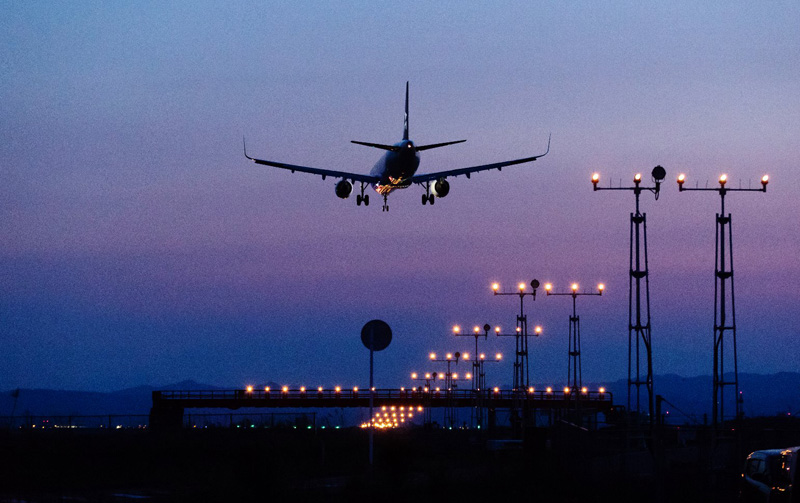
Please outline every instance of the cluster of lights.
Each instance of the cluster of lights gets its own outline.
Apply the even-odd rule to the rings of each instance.
[[[682,172],[677,178],[677,182],[679,186],[679,190],[683,190],[683,185],[686,180],[686,175]],[[766,191],[766,187],[769,182],[769,175],[763,175],[760,180],[762,186],[762,190]],[[722,174],[718,179],[720,186],[724,187],[728,179],[727,174]]]
[[[283,394],[288,394],[291,388],[287,385],[281,386],[280,392]],[[254,385],[248,385],[244,388],[247,394],[252,394],[254,391]],[[301,394],[305,394],[308,388],[305,386],[301,386],[297,389]],[[342,393],[342,386],[337,386],[332,389],[336,393]],[[264,386],[264,393],[269,394],[272,390],[270,386]],[[352,389],[352,393],[356,394],[360,391],[358,386],[354,386]],[[321,386],[317,386],[317,392],[321,394],[324,392],[324,388]],[[370,390],[375,391],[374,387]]]
[[[547,283],[543,286],[545,290],[548,295],[551,294],[553,287],[552,283]],[[579,287],[579,283],[572,283],[570,286],[572,292],[577,294]],[[600,294],[602,294],[605,288],[605,284],[601,283],[597,284],[597,289]]]
[[[407,407],[403,406],[383,406],[380,411],[375,413],[374,417],[370,418],[370,422],[364,422],[359,426],[363,429],[369,428],[382,429],[387,429],[398,428],[406,422],[406,419],[413,419],[414,407],[412,406]],[[420,405],[415,411],[422,412],[422,407]]]

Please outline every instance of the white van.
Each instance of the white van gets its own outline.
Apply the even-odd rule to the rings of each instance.
[[[742,486],[740,492],[740,501],[747,503],[774,503],[778,502],[795,503],[800,503],[800,477],[798,477],[798,457],[800,453],[800,446],[783,449],[778,449],[755,451],[748,455],[742,476]]]

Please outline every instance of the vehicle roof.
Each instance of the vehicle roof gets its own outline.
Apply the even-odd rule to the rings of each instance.
[[[747,459],[767,457],[780,456],[785,449],[770,449],[766,450],[760,450],[752,452],[748,455]]]

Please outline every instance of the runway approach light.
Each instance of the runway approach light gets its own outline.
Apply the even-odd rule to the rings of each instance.
[[[764,190],[766,190],[766,185],[767,185],[769,181],[769,177],[768,175],[764,175],[761,179],[761,183],[763,187]]]
[[[495,329],[496,334],[499,334],[501,330],[502,329],[498,326],[496,326]]]
[[[578,283],[573,283],[571,286],[571,288],[573,292],[577,292],[577,291],[579,287]]]
[[[519,287],[520,292],[524,292],[526,287],[525,283],[519,283],[518,287]]]
[[[601,295],[605,288],[605,285],[603,283],[599,283],[601,284],[598,284],[598,291],[599,291]]]
[[[546,291],[547,292],[549,293],[552,288],[552,284],[550,283],[546,283],[544,287]]]
[[[634,176],[634,182],[635,184],[639,184],[641,181],[641,173],[636,173]]]
[[[542,327],[540,326],[536,326],[534,330],[535,335],[539,336],[542,332]]]
[[[719,178],[719,182],[721,186],[724,186],[727,181],[727,176],[726,174],[722,174]]]
[[[597,185],[599,181],[600,177],[599,173],[594,173],[592,176],[591,180],[593,184],[594,190],[597,190]]]
[[[460,326],[456,325],[454,325],[453,327],[453,331],[456,335],[457,334],[460,332]]]
[[[478,334],[480,331],[480,327],[476,325],[473,330],[475,334]]]
[[[498,292],[499,288],[499,283],[494,282],[491,286],[492,289],[495,294]]]

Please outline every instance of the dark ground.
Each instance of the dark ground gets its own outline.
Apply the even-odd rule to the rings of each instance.
[[[367,461],[367,432],[359,429],[311,430],[286,429],[184,430],[168,433],[140,430],[22,430],[0,432],[0,501],[93,501],[326,501],[494,501],[498,499],[550,502],[673,501],[679,502],[736,501],[742,454],[732,453],[730,463],[718,462],[711,472],[708,451],[682,441],[666,446],[660,459],[662,477],[653,477],[652,458],[646,449],[623,456],[617,448],[619,437],[608,432],[579,435],[558,429],[529,431],[525,447],[478,437],[475,432],[414,429],[375,432],[375,467],[370,471]],[[742,441],[742,449],[782,447],[800,444],[800,428],[795,420],[782,423],[753,423]]]

